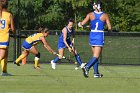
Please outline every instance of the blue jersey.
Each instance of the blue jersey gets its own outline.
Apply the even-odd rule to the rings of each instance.
[[[91,30],[89,40],[90,45],[93,46],[101,46],[101,48],[104,44],[104,34],[103,29],[104,31],[105,21],[104,23],[101,19],[100,21],[100,17],[103,16],[101,15],[105,13],[101,12],[96,13],[98,12],[93,12],[93,14],[95,17],[95,18],[93,21],[92,19],[90,23],[91,25]]]
[[[62,32],[59,37],[58,44],[58,49],[65,48],[66,48],[66,46],[64,42],[64,36],[63,32]],[[69,30],[66,26],[67,34],[66,40],[69,46],[71,43],[71,37],[74,31],[73,27],[72,30]]]
[[[103,31],[104,30],[105,22],[104,22],[101,20],[100,19],[101,15],[105,13],[102,12],[98,13],[94,12],[93,13],[95,17],[95,19],[91,21],[90,25],[91,23],[91,30],[96,30],[97,31],[98,30]]]

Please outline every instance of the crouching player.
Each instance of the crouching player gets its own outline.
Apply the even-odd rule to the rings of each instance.
[[[27,56],[28,56],[29,52],[30,52],[35,55],[35,59],[34,62],[35,60],[34,68],[36,69],[40,69],[39,63],[40,53],[41,52],[37,52],[39,51],[35,48],[35,44],[36,46],[40,40],[41,41],[46,49],[51,53],[54,54],[56,54],[56,52],[54,52],[54,50],[50,47],[45,39],[45,37],[47,37],[49,33],[48,30],[48,28],[44,28],[40,27],[39,30],[39,32],[29,36],[29,37],[26,38],[22,45],[22,46],[24,50],[23,50],[21,55],[18,57],[14,63],[15,64],[18,66],[20,66],[19,62],[24,58]]]
[[[74,33],[73,25],[74,23],[72,19],[71,18],[68,22],[67,26],[62,29],[62,33],[60,35],[58,42],[58,48],[59,56],[58,56],[51,61],[52,69],[55,69],[56,68],[56,64],[61,58],[62,60],[62,56],[63,58],[65,48],[66,48],[70,51],[68,52],[72,52],[75,56],[76,60],[81,67],[81,69],[84,65],[84,63],[82,63],[82,62],[79,55],[78,54],[75,48],[73,47],[74,43],[75,36]],[[71,39],[72,36],[72,41]]]

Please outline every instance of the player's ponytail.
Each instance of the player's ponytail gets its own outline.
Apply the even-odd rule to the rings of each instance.
[[[45,33],[49,31],[49,30],[46,26],[45,28],[41,27],[38,29],[39,34],[40,33]]]
[[[2,18],[2,12],[3,8],[7,9],[8,5],[8,0],[0,0],[0,18]]]
[[[41,33],[43,29],[42,27],[39,27],[38,32]]]
[[[49,30],[46,26],[43,30],[44,33],[49,32]]]

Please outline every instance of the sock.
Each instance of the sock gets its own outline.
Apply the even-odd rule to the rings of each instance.
[[[3,58],[1,61],[1,65],[2,71],[3,73],[7,73],[7,58]]]
[[[55,63],[56,63],[60,60],[58,56],[52,61]]]
[[[80,66],[82,63],[82,62],[79,55],[77,53],[75,56],[76,60]]]
[[[99,74],[98,68],[98,64],[100,63],[96,62],[93,66],[94,72],[94,74]]]
[[[95,57],[91,58],[89,62],[88,62],[86,66],[87,66],[88,70],[89,69],[99,60]]]
[[[39,66],[39,58],[37,57],[35,57],[35,61],[34,59],[35,63],[34,66],[37,67]]]
[[[18,63],[25,57],[22,53],[16,60],[15,62]]]

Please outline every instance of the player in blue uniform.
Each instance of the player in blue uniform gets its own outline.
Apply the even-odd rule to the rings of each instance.
[[[75,38],[73,26],[74,23],[72,19],[71,19],[68,21],[68,25],[62,29],[62,33],[60,35],[58,42],[58,48],[59,56],[58,56],[53,60],[51,61],[52,69],[55,69],[56,68],[56,64],[61,58],[62,60],[62,56],[63,58],[65,48],[68,48],[69,52],[72,52],[75,56],[76,59],[78,63],[81,67],[81,69],[84,65],[84,63],[82,63],[82,62],[79,55],[78,54],[75,48],[73,47]],[[72,36],[72,41],[71,39]]]
[[[88,13],[84,20],[83,21],[78,23],[78,26],[81,27],[87,23],[89,21],[90,21],[91,29],[89,37],[89,43],[91,47],[93,56],[87,63],[83,68],[82,71],[83,69],[83,73],[85,77],[88,77],[88,73],[91,67],[93,66],[94,70],[94,77],[97,78],[104,76],[101,74],[99,74],[98,67],[98,59],[101,53],[104,43],[104,30],[103,32],[105,24],[107,24],[108,30],[109,31],[111,30],[111,26],[109,18],[109,16],[105,13],[101,11],[101,2],[95,2],[93,5],[93,9],[96,11]]]

